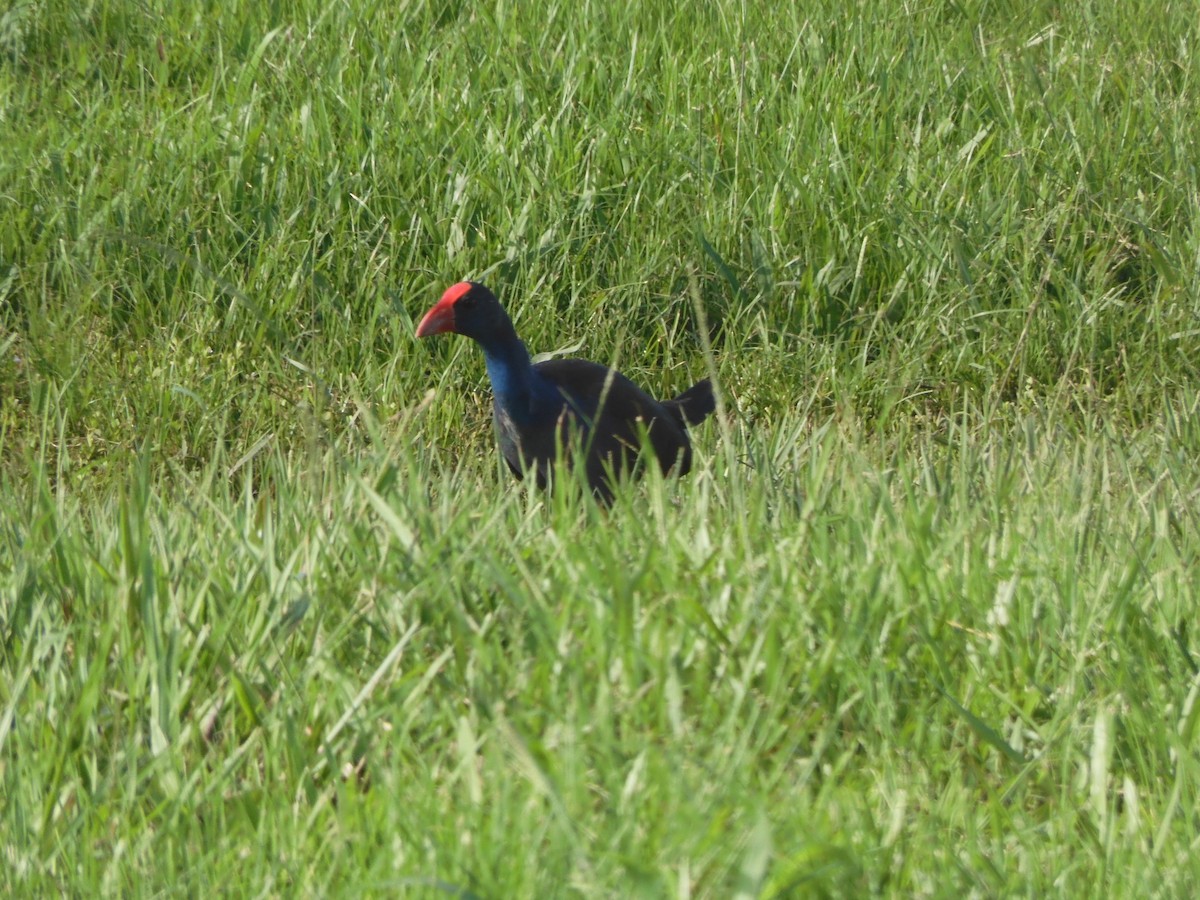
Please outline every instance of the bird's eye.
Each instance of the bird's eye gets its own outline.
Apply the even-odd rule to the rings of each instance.
[[[456,304],[455,304],[457,308],[466,309],[472,308],[475,304],[475,298],[473,294],[469,292],[460,297]]]

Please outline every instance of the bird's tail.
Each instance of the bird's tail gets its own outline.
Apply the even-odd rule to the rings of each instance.
[[[661,403],[678,420],[680,425],[685,427],[697,425],[715,410],[715,400],[710,379],[703,379],[676,397]]]

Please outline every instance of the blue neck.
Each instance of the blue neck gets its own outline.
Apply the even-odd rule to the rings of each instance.
[[[527,422],[537,417],[544,404],[553,403],[556,413],[561,404],[561,398],[557,398],[553,387],[533,369],[530,357],[524,343],[514,337],[509,340],[482,345],[487,371],[497,403],[516,422]]]

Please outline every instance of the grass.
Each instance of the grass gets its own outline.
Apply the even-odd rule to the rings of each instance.
[[[0,889],[7,895],[808,896],[1186,896],[1197,881],[1200,652],[1195,646],[1200,481],[1198,35],[1191,4],[958,2],[767,5],[369,3],[46,3],[0,12]],[[483,360],[467,341],[415,342],[412,323],[448,283],[470,275],[497,288],[534,353],[572,346],[665,396],[713,372],[724,414],[699,430],[693,474],[624,487],[609,512],[568,491],[546,496],[511,483],[492,444]]]

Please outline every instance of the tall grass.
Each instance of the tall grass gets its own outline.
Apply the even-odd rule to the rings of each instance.
[[[1200,651],[1194,648],[1200,447],[1197,31],[1192,5],[940,3],[602,4],[22,3],[0,14],[0,880],[5,894],[546,896],[1185,895],[1195,881]],[[724,413],[698,431],[694,473],[625,487],[607,512],[569,490],[546,495],[510,482],[492,445],[484,367],[468,341],[416,344],[411,324],[446,284],[469,275],[496,287],[533,352],[561,349],[610,363],[662,396],[715,374]]]

